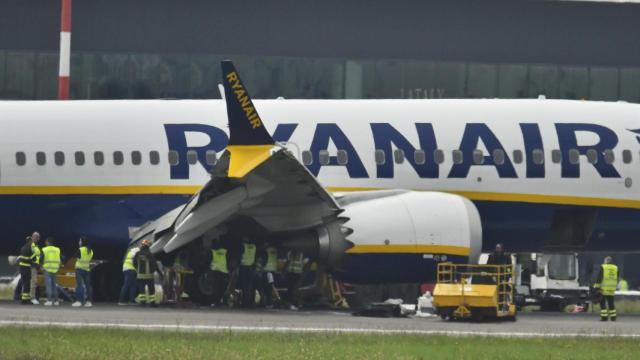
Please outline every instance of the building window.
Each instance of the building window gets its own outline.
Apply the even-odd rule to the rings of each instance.
[[[472,155],[474,164],[479,165],[483,164],[484,162],[484,158],[483,151],[478,149],[474,150]]]
[[[187,160],[190,165],[194,165],[197,164],[198,160],[198,155],[196,151],[194,150],[189,150],[187,153]]]
[[[179,155],[177,151],[173,150],[172,150],[168,152],[168,159],[169,163],[171,166],[175,166],[179,164],[180,160],[179,159]]]
[[[115,151],[113,154],[113,161],[115,165],[122,165],[124,162],[124,155],[122,151]]]
[[[558,164],[556,163],[560,163],[562,159],[561,158],[561,151],[557,149],[553,149],[551,153],[552,162]]]
[[[16,164],[19,166],[24,166],[26,163],[26,154],[23,152],[18,152],[15,154],[16,158]]]
[[[54,162],[57,166],[61,166],[64,165],[65,161],[65,157],[63,152],[61,151],[56,151],[54,154]]]
[[[452,159],[454,164],[461,164],[463,161],[463,154],[461,150],[453,150],[452,153]]]
[[[386,159],[385,158],[385,152],[382,150],[379,149],[375,151],[375,161],[377,165],[381,165],[385,163]]]
[[[75,164],[79,166],[83,166],[85,163],[85,156],[84,152],[80,151],[76,151],[74,154]]]
[[[623,163],[628,164],[632,162],[632,152],[629,150],[623,150],[622,155],[622,157]]]
[[[339,165],[346,165],[348,162],[348,153],[344,150],[338,150],[337,155],[337,161]]]
[[[94,154],[94,161],[95,165],[100,166],[102,166],[103,165],[105,161],[104,157],[104,153],[101,151],[95,151]]]
[[[153,165],[158,165],[160,162],[160,155],[158,151],[151,151],[149,152],[149,156],[150,164]]]
[[[418,165],[422,165],[426,163],[426,155],[424,151],[425,150],[415,150],[414,153],[414,162]]]
[[[394,160],[396,164],[402,164],[404,161],[405,157],[404,155],[404,151],[400,149],[396,149],[394,152]]]
[[[521,164],[523,161],[523,154],[522,150],[514,150],[513,153],[513,162],[516,164]]]

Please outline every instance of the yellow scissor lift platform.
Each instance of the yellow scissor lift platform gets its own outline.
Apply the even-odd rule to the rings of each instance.
[[[480,320],[487,317],[492,318],[502,318],[516,321],[516,308],[513,302],[513,265],[479,265],[438,263],[437,283],[434,290],[433,303],[437,313],[444,319],[464,319],[471,318],[475,320]]]

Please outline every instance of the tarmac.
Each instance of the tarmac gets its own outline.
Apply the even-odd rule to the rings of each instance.
[[[516,322],[504,321],[482,322],[443,321],[438,317],[379,318],[354,316],[349,311],[315,310],[301,310],[297,311],[256,309],[248,310],[220,308],[144,308],[136,306],[119,306],[112,304],[97,304],[90,308],[73,308],[68,304],[63,304],[59,307],[27,306],[3,300],[0,304],[0,326],[48,326],[78,328],[121,328],[147,330],[188,331],[249,331],[370,333],[395,334],[437,334],[461,336],[540,337],[623,337],[640,338],[640,315],[621,315],[617,322],[600,323],[597,313],[568,314],[564,313],[519,313]]]

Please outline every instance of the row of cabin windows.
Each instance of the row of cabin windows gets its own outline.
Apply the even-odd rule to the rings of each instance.
[[[98,166],[104,165],[108,156],[111,156],[112,163],[115,165],[123,165],[125,162],[125,153],[121,151],[115,151],[111,154],[106,154],[100,150],[93,152],[93,163]],[[141,165],[144,161],[142,151],[132,151],[128,156],[132,165]],[[161,157],[159,151],[151,151],[145,156],[148,156],[148,163],[152,165],[159,165],[161,161]],[[79,151],[73,152],[73,158],[76,165],[82,166],[87,163],[85,152]],[[65,153],[61,151],[57,151],[53,153],[53,161],[56,166],[63,166],[65,163]],[[180,157],[177,151],[169,151],[167,158],[168,163],[173,166],[180,164]],[[35,157],[36,164],[42,166],[46,165],[47,161],[47,154],[44,152],[36,152]],[[27,164],[27,157],[25,152],[15,152],[17,166],[23,166]],[[205,161],[210,165],[215,165],[217,158],[215,151],[207,151],[205,155]],[[198,163],[198,153],[192,150],[187,152],[187,162],[192,165]]]
[[[375,161],[378,166],[384,164],[388,161],[392,161],[398,164],[402,164],[406,158],[404,151],[400,149],[393,150],[393,159],[386,160],[386,154],[384,150],[375,150]],[[492,152],[491,156],[495,165],[501,165],[505,163],[506,155],[505,150],[497,149]],[[544,164],[545,160],[543,149],[534,149],[531,154],[533,163],[537,165]],[[415,150],[413,153],[413,160],[416,164],[421,165],[425,164],[427,160],[425,150]],[[474,150],[472,154],[472,162],[478,165],[482,165],[485,160],[485,153],[481,150]],[[328,150],[321,150],[318,154],[318,162],[322,165],[328,165],[330,162],[330,156]],[[463,152],[460,150],[452,150],[451,155],[451,159],[454,164],[461,164],[464,160]],[[437,148],[433,153],[433,161],[438,164],[444,163],[445,159],[445,151]],[[571,164],[579,164],[580,152],[576,149],[572,149],[568,151],[568,159]],[[348,153],[344,150],[338,150],[336,156],[337,163],[345,166],[348,162]],[[599,160],[598,152],[594,149],[590,149],[585,153],[589,163],[596,164]],[[610,164],[614,163],[615,157],[613,150],[607,149],[602,153],[605,163]],[[524,154],[522,150],[513,150],[512,161],[516,164],[521,164],[524,160]],[[314,161],[313,154],[309,151],[302,152],[302,160],[305,165],[312,165]],[[562,162],[562,152],[557,149],[551,151],[551,162],[558,163]],[[628,164],[632,162],[632,151],[623,149],[622,156],[623,163]]]
[[[497,148],[492,154],[493,162],[497,165],[505,164],[506,152]],[[425,150],[414,150],[413,155],[413,161],[419,165],[425,164],[427,160]],[[532,163],[539,165],[544,164],[544,152],[540,149],[533,149],[532,154]],[[133,150],[130,154],[130,162],[134,165],[141,165],[143,161],[143,152]],[[121,151],[113,151],[112,156],[113,165],[123,165],[125,161],[125,153]],[[474,164],[480,165],[484,163],[485,155],[482,150],[474,150],[472,154],[472,160]],[[93,163],[98,166],[104,165],[106,160],[105,152],[95,151],[93,155]],[[85,165],[87,161],[84,152],[77,151],[73,153],[74,163],[79,166]],[[149,151],[148,156],[148,163],[152,165],[159,165],[161,161],[159,151]],[[54,165],[61,166],[65,165],[65,153],[57,150],[53,155]],[[406,156],[403,150],[397,148],[393,153],[393,161],[398,164],[404,163]],[[328,150],[321,150],[318,154],[318,160],[321,165],[327,165],[331,162]],[[580,153],[576,148],[568,151],[568,159],[571,164],[579,164]],[[438,164],[442,164],[445,160],[445,151],[437,148],[433,153],[433,161]],[[178,165],[180,161],[180,157],[177,151],[169,151],[167,159],[169,164],[173,166]],[[452,150],[451,159],[454,164],[462,164],[464,159],[462,150]],[[338,165],[346,165],[348,161],[348,153],[344,150],[338,150],[336,156]],[[589,163],[596,164],[599,160],[598,154],[595,149],[590,149],[585,153]],[[216,152],[210,150],[205,153],[205,162],[209,165],[215,165],[217,161]],[[375,163],[381,165],[387,162],[386,155],[383,150],[375,150]],[[516,165],[524,162],[524,155],[522,150],[513,150],[512,160]],[[195,165],[199,161],[197,151],[189,150],[187,154],[187,162],[191,165]],[[302,160],[305,165],[312,165],[314,160],[311,151],[302,151]],[[47,157],[45,152],[36,152],[35,157],[36,164],[42,166],[46,165]],[[608,149],[603,152],[604,161],[608,164],[614,163],[615,159],[614,151]],[[26,165],[27,159],[25,152],[16,152],[16,164],[20,166]],[[551,162],[556,163],[562,162],[562,152],[556,149],[551,151]],[[628,164],[632,162],[632,152],[628,150],[622,150],[622,162]]]

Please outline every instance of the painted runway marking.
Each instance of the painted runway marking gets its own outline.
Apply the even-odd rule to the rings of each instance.
[[[627,338],[640,338],[640,334],[626,334],[592,333],[580,332],[574,333],[506,332],[440,330],[392,329],[388,330],[382,329],[352,328],[324,328],[320,327],[252,326],[222,325],[192,325],[170,324],[138,324],[116,323],[68,322],[12,320],[0,320],[0,326],[23,326],[46,327],[77,328],[131,329],[157,331],[207,331],[216,332],[225,331],[248,332],[277,332],[326,333],[379,334],[390,335],[394,334],[458,336],[462,337],[469,336],[504,337],[572,338],[577,337],[604,338],[614,337]]]

